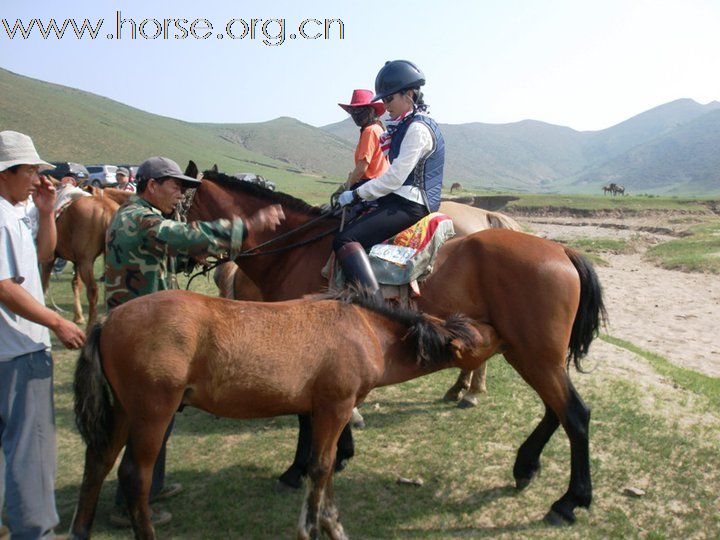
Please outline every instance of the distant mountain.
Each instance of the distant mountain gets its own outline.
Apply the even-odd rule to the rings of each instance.
[[[680,99],[654,108],[604,130],[580,132],[569,128],[531,120],[505,124],[470,123],[457,125],[441,124],[447,147],[446,172],[449,178],[460,180],[467,187],[529,191],[572,191],[595,192],[606,182],[615,181],[626,184],[633,191],[720,194],[714,156],[708,151],[714,136],[714,114],[720,110],[720,103],[714,101],[704,106],[690,99]],[[322,128],[351,142],[357,139],[357,129],[349,119]],[[671,151],[669,147],[682,149],[683,156]]]
[[[317,128],[286,116],[262,123],[234,124],[189,123],[148,113],[90,93],[32,79],[0,69],[0,129],[15,129],[32,135],[46,159],[98,163],[137,163],[153,154],[167,155],[183,165],[192,158],[203,168],[216,163],[227,173],[252,172],[271,178],[282,189],[301,194],[315,202],[324,200],[333,187],[326,185],[344,180],[352,165],[353,152],[360,130],[349,120]],[[460,181],[466,188],[539,192],[598,192],[602,184],[612,181],[626,185],[630,192],[670,193],[708,195],[720,193],[720,102],[701,105],[689,99],[681,99],[653,108],[605,130],[586,132],[533,120],[504,124],[469,123],[456,125],[440,124],[447,143],[446,183]]]
[[[282,162],[301,171],[344,178],[353,167],[354,145],[342,138],[289,117],[281,117],[268,122],[247,124],[200,124],[220,138],[247,149]]]
[[[692,121],[681,124],[644,144],[635,147],[583,173],[575,183],[576,186],[590,185],[614,182],[624,185],[632,192],[650,191],[672,194],[688,194],[703,195],[720,193],[720,110],[716,107],[712,111],[697,117]]]

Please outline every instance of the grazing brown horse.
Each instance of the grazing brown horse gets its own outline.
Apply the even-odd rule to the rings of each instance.
[[[536,475],[540,467],[540,454],[551,436],[561,424],[570,439],[571,472],[568,490],[551,508],[545,518],[551,523],[575,522],[575,507],[589,507],[592,497],[588,436],[590,411],[580,398],[569,377],[568,368],[571,361],[580,369],[580,359],[586,355],[604,317],[601,286],[590,262],[573,250],[550,241],[515,231],[492,229],[447,242],[442,248],[435,263],[435,270],[425,281],[417,305],[422,312],[443,318],[459,311],[479,322],[491,325],[500,336],[504,357],[538,394],[545,406],[545,416],[518,451],[513,472],[518,489],[524,489]],[[331,253],[332,233],[340,223],[337,218],[322,218],[323,211],[289,195],[272,191],[244,182],[224,181],[223,176],[206,173],[205,179],[196,192],[188,214],[188,220],[201,220],[238,215],[245,217],[270,204],[281,204],[287,220],[274,232],[250,232],[245,245],[250,251],[259,244],[316,220],[300,231],[262,249],[269,254],[239,257],[236,261],[245,274],[254,282],[265,300],[285,300],[320,291],[326,284],[319,273]],[[281,477],[286,484],[299,486],[301,476],[306,469],[309,435],[301,423],[300,440],[294,463]]]
[[[105,251],[105,234],[111,220],[119,205],[112,198],[94,195],[89,197],[82,197],[74,201],[64,210],[56,221],[57,233],[56,255],[74,263],[73,287],[74,299],[74,322],[81,325],[84,321],[80,297],[80,279],[85,286],[88,302],[88,328],[92,325],[97,317],[98,289],[94,274],[94,260]],[[47,290],[53,262],[42,264],[42,274],[43,288]]]
[[[451,195],[455,190],[461,190],[463,189],[462,185],[458,182],[456,182],[451,185],[450,191]]]
[[[118,472],[136,539],[155,539],[148,506],[152,470],[172,416],[180,405],[194,406],[217,416],[245,419],[302,413],[311,414],[313,439],[309,489],[302,506],[298,538],[317,538],[322,529],[333,539],[346,539],[333,498],[332,473],[335,446],[354,406],[374,388],[402,382],[448,367],[474,368],[494,353],[499,341],[493,329],[457,315],[444,322],[412,311],[379,305],[368,295],[348,294],[344,300],[305,299],[280,303],[238,302],[178,290],[161,292],[136,299],[113,310],[105,321],[95,326],[79,359],[74,380],[76,423],[87,446],[84,474],[70,537],[88,539],[101,487],[124,445],[129,458]],[[281,328],[283,340],[276,339]]]

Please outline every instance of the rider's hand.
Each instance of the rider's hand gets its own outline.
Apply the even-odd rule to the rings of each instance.
[[[341,193],[338,199],[338,204],[339,202],[340,206],[345,206],[351,204],[355,198],[355,193],[352,191],[343,191],[345,192]]]
[[[75,349],[79,349],[85,343],[85,333],[75,324],[61,317],[58,317],[58,322],[52,328],[53,332],[66,348],[74,350]]]
[[[257,233],[268,229],[274,231],[276,228],[285,218],[281,205],[272,205],[261,209],[245,220],[245,224],[248,230]]]

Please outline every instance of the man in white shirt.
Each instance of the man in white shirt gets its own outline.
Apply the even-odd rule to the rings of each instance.
[[[0,446],[5,458],[6,489],[5,494],[9,525],[13,539],[52,538],[58,521],[54,496],[54,482],[56,457],[52,389],[53,364],[50,354],[50,328],[67,348],[78,349],[86,339],[82,330],[45,306],[37,262],[51,260],[55,249],[56,235],[53,211],[55,193],[50,182],[37,175],[39,166],[51,166],[39,158],[30,137],[13,131],[1,131],[0,136]],[[26,201],[32,193],[37,213],[37,247],[33,238],[32,221],[18,204]]]

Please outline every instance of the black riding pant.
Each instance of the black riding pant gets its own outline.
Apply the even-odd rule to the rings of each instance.
[[[408,200],[395,194],[390,194],[379,199],[377,209],[346,225],[345,229],[336,236],[332,247],[336,251],[346,244],[352,242],[358,242],[367,250],[373,246],[384,241],[412,225],[430,213],[425,206]]]

